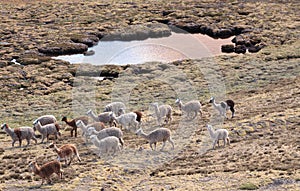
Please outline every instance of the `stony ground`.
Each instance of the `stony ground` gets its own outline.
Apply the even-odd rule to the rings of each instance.
[[[60,120],[63,116],[74,117],[85,114],[90,107],[99,113],[106,103],[119,99],[127,102],[130,110],[142,110],[145,116],[142,126],[146,132],[158,127],[151,114],[154,110],[148,106],[150,102],[168,103],[174,108],[173,121],[164,127],[171,129],[175,145],[174,151],[167,142],[165,151],[151,151],[146,141],[131,132],[124,131],[125,149],[115,157],[98,157],[93,146],[85,144],[81,136],[72,139],[68,128],[62,130],[63,136],[56,142],[60,145],[66,143],[75,143],[78,147],[83,162],[76,161],[69,167],[64,167],[64,179],[60,180],[53,176],[54,184],[38,187],[41,178],[31,174],[27,164],[34,159],[40,164],[56,158],[55,154],[43,144],[32,145],[28,147],[12,148],[10,138],[3,131],[0,135],[1,142],[0,151],[0,189],[7,190],[151,190],[231,190],[247,189],[268,190],[300,190],[300,150],[299,133],[300,101],[299,74],[300,70],[299,13],[299,2],[293,1],[276,3],[272,2],[204,1],[172,1],[168,2],[108,1],[101,3],[95,1],[41,1],[37,2],[17,1],[10,3],[1,2],[0,52],[1,116],[1,123],[5,122],[12,127],[27,125],[31,126],[33,120],[43,114],[53,114]],[[267,46],[257,53],[241,55],[231,54],[197,60],[186,60],[167,64],[153,63],[133,66],[112,66],[98,67],[86,65],[74,65],[39,54],[38,50],[42,47],[54,45],[68,50],[70,43],[74,44],[74,38],[88,43],[84,39],[98,38],[124,27],[157,21],[171,24],[191,30],[189,26],[197,24],[213,30],[236,27],[246,30],[242,35],[250,40],[258,39]],[[210,96],[216,96],[219,100],[226,97],[236,101],[236,117],[222,122],[208,102]],[[191,99],[199,99],[203,105],[203,116],[189,122],[184,118],[173,102],[179,96],[185,101]],[[205,127],[207,122],[230,131],[231,145],[211,150],[211,142]],[[119,77],[100,81],[96,80],[90,76],[99,76],[100,71],[108,75]],[[16,65],[9,61],[16,59],[23,65]]]

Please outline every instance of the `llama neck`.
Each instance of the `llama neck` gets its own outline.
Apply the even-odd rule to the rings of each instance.
[[[40,174],[40,167],[36,164],[35,163],[32,169],[32,171],[36,174]]]
[[[87,128],[83,122],[81,121],[79,121],[78,127],[79,127],[83,130],[85,130]]]
[[[14,135],[13,129],[9,128],[6,124],[6,127],[4,129],[8,135],[9,134],[12,138]]]
[[[218,108],[219,105],[217,104],[216,103],[214,99],[212,103],[215,108]]]
[[[182,110],[183,105],[181,101],[179,101],[178,105],[180,110]]]
[[[212,128],[208,128],[209,133],[212,138],[215,138],[215,132]]]
[[[58,153],[60,152],[60,150],[54,143],[54,151]]]
[[[149,139],[149,134],[144,133],[142,129],[140,132],[141,137],[146,138],[144,139]]]
[[[42,126],[39,121],[36,125],[36,129],[39,131],[41,131]]]
[[[65,120],[66,124],[71,125],[71,121],[68,121],[67,117]]]
[[[90,116],[96,121],[98,121],[98,118],[92,110],[90,113]]]
[[[154,107],[156,115],[158,115],[160,113],[159,106],[158,105],[154,105]]]

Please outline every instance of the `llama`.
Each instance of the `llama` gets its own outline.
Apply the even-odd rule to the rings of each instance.
[[[86,125],[88,124],[88,118],[87,116],[83,116],[75,118],[69,121],[68,120],[66,116],[65,115],[62,119],[62,121],[63,121],[68,125],[71,127],[72,127],[71,133],[71,137],[73,137],[73,131],[75,131],[75,137],[77,137],[77,127],[76,123],[79,119],[80,120]]]
[[[34,174],[38,175],[42,178],[42,182],[41,185],[43,185],[45,179],[47,179],[49,183],[51,183],[51,179],[50,176],[54,173],[56,173],[62,180],[63,170],[62,171],[61,166],[60,162],[56,161],[52,161],[45,164],[39,167],[36,161],[31,161],[33,162],[30,162],[29,166],[34,173]]]
[[[180,99],[177,99],[175,102],[179,107],[180,110],[187,113],[188,119],[189,117],[191,121],[192,120],[195,119],[198,114],[199,111],[201,116],[202,116],[201,105],[201,103],[199,101],[195,100],[190,101],[185,104],[184,105]],[[191,114],[195,114],[192,117],[191,116],[190,118]]]
[[[152,103],[151,105],[153,106],[155,110],[155,114],[157,118],[157,121],[158,125],[161,125],[161,122],[163,118],[165,118],[165,122],[168,123],[170,121],[172,121],[172,107],[169,105],[164,105],[158,106],[158,103]]]
[[[235,111],[234,106],[235,104],[233,100],[229,100],[223,101],[219,103],[217,103],[216,104],[215,99],[216,98],[212,97],[209,102],[209,103],[213,103],[212,104],[217,111],[219,111],[220,116],[225,116],[223,117],[227,119],[226,112],[229,108],[232,113],[232,118],[234,117]]]
[[[70,165],[75,155],[76,155],[77,158],[79,162],[81,162],[81,158],[80,157],[77,149],[75,145],[73,144],[67,144],[63,145],[59,148],[57,147],[55,143],[51,142],[48,147],[53,149],[58,155],[58,161],[62,161],[60,160],[65,159],[65,166]],[[68,162],[69,159],[69,164]]]
[[[172,141],[171,134],[170,130],[166,128],[159,128],[153,131],[148,134],[144,133],[141,127],[138,131],[137,129],[136,135],[141,136],[146,139],[149,140],[149,143],[152,150],[153,150],[152,144],[154,144],[154,150],[156,150],[156,143],[159,142],[163,142],[163,144],[161,150],[162,151],[164,149],[166,141],[168,141],[172,144],[173,150],[174,148],[174,142]]]
[[[34,131],[38,130],[42,136],[42,140],[41,142],[42,144],[46,136],[47,138],[47,143],[49,140],[49,135],[55,135],[56,140],[57,139],[57,135],[61,136],[61,135],[60,131],[59,133],[60,127],[58,123],[49,124],[42,126],[40,122],[41,121],[36,121],[36,123],[34,125]]]
[[[15,129],[9,128],[9,127],[5,122],[1,127],[7,134],[11,136],[12,140],[12,147],[14,147],[14,143],[18,140],[19,142],[19,146],[20,148],[22,144],[22,140],[26,139],[27,141],[27,147],[30,143],[31,138],[32,139],[37,143],[37,140],[34,133],[33,129],[31,127],[27,127],[13,128]]]
[[[214,130],[212,126],[211,125],[207,125],[207,129],[208,129],[210,135],[213,142],[213,149],[215,149],[215,146],[217,142],[219,147],[219,140],[223,140],[224,142],[224,146],[225,148],[227,142],[229,146],[230,145],[229,132],[225,129],[220,129]]]

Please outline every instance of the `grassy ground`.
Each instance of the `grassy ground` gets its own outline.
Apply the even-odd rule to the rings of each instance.
[[[216,2],[176,1],[165,3],[159,1],[142,3],[138,2],[126,3],[120,1],[107,4],[94,1],[73,1],[53,3],[53,1],[25,2],[15,1],[16,5],[1,2],[1,42],[11,43],[0,46],[1,62],[0,74],[1,92],[1,123],[5,122],[14,127],[26,125],[30,126],[35,118],[43,114],[53,114],[60,120],[63,116],[74,117],[85,114],[89,107],[100,113],[105,104],[117,99],[126,100],[130,110],[143,110],[145,117],[142,126],[146,132],[158,127],[151,115],[153,111],[149,106],[150,102],[168,103],[174,108],[173,121],[164,127],[171,129],[175,145],[174,151],[167,142],[165,151],[151,151],[148,143],[131,132],[124,132],[125,148],[114,157],[98,157],[93,146],[84,144],[80,134],[78,138],[71,138],[69,129],[62,130],[63,136],[56,142],[60,145],[66,143],[75,143],[78,147],[82,162],[75,161],[70,167],[64,167],[64,177],[62,181],[53,175],[54,184],[38,187],[41,181],[38,176],[32,175],[27,165],[30,160],[36,159],[39,164],[55,159],[56,155],[43,144],[32,145],[20,148],[11,148],[11,139],[2,131],[0,135],[1,144],[0,149],[0,190],[101,190],[184,190],[188,189],[193,190],[299,190],[300,171],[299,122],[300,112],[299,49],[300,43],[297,37],[299,25],[295,11],[299,5],[296,1],[287,3],[241,3],[231,1],[221,5]],[[107,32],[128,25],[128,19],[132,17],[134,23],[143,23],[155,18],[163,19],[161,12],[166,9],[174,10],[169,16],[171,20],[176,18],[186,22],[205,22],[210,25],[224,26],[231,25],[235,22],[257,29],[257,34],[268,46],[257,54],[235,55],[226,55],[198,60],[185,60],[168,64],[154,63],[132,66],[96,68],[100,71],[106,70],[118,72],[120,77],[112,80],[97,81],[83,75],[98,73],[92,66],[82,65],[71,65],[62,61],[46,60],[41,63],[22,66],[10,64],[9,60],[23,54],[25,50],[37,50],[38,46],[54,42],[69,41],[71,34]],[[208,102],[210,96],[216,96],[220,101],[222,93],[226,93],[224,97],[236,100],[236,117],[222,122]],[[190,122],[185,119],[174,103],[177,97],[200,100],[203,105],[203,115]],[[230,133],[231,145],[210,150],[212,145],[205,127],[207,123],[228,129]],[[244,12],[236,13],[237,7]],[[222,9],[222,14],[215,10]],[[194,4],[198,4],[193,10]]]

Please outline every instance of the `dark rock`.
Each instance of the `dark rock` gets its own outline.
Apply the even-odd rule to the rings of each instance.
[[[177,23],[173,23],[172,25],[184,31],[181,31],[182,34],[182,32],[193,33],[200,33],[200,29],[201,25],[196,23],[191,22],[193,23],[191,23],[179,22]]]
[[[236,45],[235,49],[235,53],[239,53],[238,54],[242,53],[242,54],[246,53],[247,48],[246,47],[245,45]]]
[[[95,51],[94,50],[90,50],[86,52],[85,51],[84,56],[91,56],[95,54]]]
[[[255,37],[251,37],[250,40],[251,44],[254,45],[255,45],[261,42],[261,39],[257,37],[253,36]]]
[[[97,36],[93,35],[73,35],[71,38],[71,40],[75,43],[81,43],[87,45],[89,47],[91,47],[95,45],[99,40],[99,38]]]
[[[244,16],[251,14],[249,13],[253,13],[250,11],[242,10],[238,10],[238,14],[241,15],[246,15]]]
[[[163,10],[162,12],[162,16],[166,16],[176,11],[172,10]]]
[[[254,53],[258,52],[264,47],[266,46],[263,44],[257,44],[259,45],[254,45],[248,48],[248,50],[250,53]]]
[[[202,34],[206,34],[206,32],[208,28],[209,27],[203,25],[199,27],[201,28],[199,30],[201,31],[198,31]]]
[[[217,34],[216,34],[218,38],[222,38],[223,39],[228,38],[234,35],[234,32],[230,29],[221,29],[219,30],[218,30]]]
[[[28,51],[23,54],[17,59],[15,60],[19,63],[23,65],[42,64],[40,63],[44,62],[49,61],[51,58],[47,56],[45,56],[37,52],[33,51]]]
[[[238,35],[242,33],[242,31],[246,28],[242,26],[235,26],[233,32],[234,30],[235,35]]]
[[[149,38],[157,38],[169,36],[171,35],[171,30],[167,25],[160,23],[146,23],[148,24],[138,25],[132,25],[128,27],[117,30],[108,34],[103,38],[100,40],[107,41],[112,41],[117,40],[124,41],[139,40],[143,40]]]
[[[249,39],[248,39],[246,40],[245,41],[245,46],[247,47],[251,47],[252,45]]]
[[[210,27],[207,27],[206,31],[207,32],[203,33],[213,38],[218,38],[218,33],[219,29]]]
[[[54,56],[70,54],[78,54],[86,52],[88,48],[88,46],[84,44],[80,43],[58,43],[56,44],[52,44],[42,47],[38,48],[38,51],[41,53],[48,55]]]
[[[236,44],[237,45],[244,45],[245,44],[245,40],[243,36],[239,35],[238,35],[232,39],[232,42]]]
[[[169,24],[170,20],[171,19],[163,18],[158,18],[151,20],[154,21],[165,24]]]
[[[221,51],[225,53],[231,53],[235,51],[234,45],[232,44],[228,44],[226,45],[222,45],[221,47]]]

